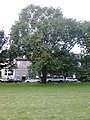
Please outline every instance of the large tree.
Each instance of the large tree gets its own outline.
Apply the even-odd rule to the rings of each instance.
[[[10,35],[11,37],[11,45],[12,53],[16,53],[13,55],[26,55],[27,59],[31,62],[32,62],[32,66],[31,67],[32,71],[36,71],[38,74],[38,75],[42,76],[42,82],[46,82],[46,77],[48,73],[51,73],[58,69],[64,68],[64,72],[65,70],[67,71],[70,66],[73,67],[75,62],[74,60],[73,65],[71,64],[72,62],[72,58],[74,59],[76,57],[72,57],[74,55],[70,55],[70,51],[77,42],[80,37],[81,28],[80,30],[79,27],[79,23],[72,19],[68,19],[64,18],[60,9],[59,8],[55,9],[51,7],[50,8],[46,7],[42,8],[39,6],[30,5],[21,11],[19,18],[19,21],[16,22],[15,25],[12,26]],[[71,57],[71,62],[70,63],[70,59]],[[64,60],[65,62],[65,63],[63,62]]]

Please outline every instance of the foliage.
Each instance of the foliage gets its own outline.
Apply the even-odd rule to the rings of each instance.
[[[46,78],[47,74],[61,74],[61,72],[64,76],[71,75],[74,73],[78,74],[82,74],[84,72],[80,72],[84,69],[81,69],[83,68],[78,66],[78,61],[74,54],[70,53],[70,51],[74,46],[76,43],[79,44],[84,47],[85,51],[85,52],[89,54],[90,48],[90,43],[89,45],[90,39],[90,23],[88,22],[77,22],[76,20],[64,18],[61,9],[57,8],[57,9],[50,7],[51,8],[46,7],[42,7],[33,5],[28,6],[22,10],[19,16],[19,21],[18,21],[12,26],[10,36],[10,42],[11,48],[10,46],[11,53],[11,57],[15,58],[17,56],[21,56],[25,55],[30,62],[32,62],[31,68],[30,68],[32,73],[37,74],[41,77],[42,75],[42,82],[46,82]],[[85,60],[83,64],[85,65],[86,57]],[[89,69],[85,68],[86,72],[87,71]],[[79,62],[83,61],[83,59],[80,61]]]
[[[81,35],[81,39],[78,40],[78,44],[79,43],[81,47],[81,51],[80,55],[81,57],[79,61],[81,64],[81,66],[77,71],[78,78],[79,76],[81,80],[85,79],[86,77],[90,76],[90,22],[87,22],[85,21],[80,23]]]
[[[90,22],[89,22],[83,21],[85,22],[81,22],[79,26],[81,32],[80,33],[81,35],[79,36],[81,36],[79,40],[78,39],[78,43],[82,46],[80,47],[83,48],[83,54],[90,54]]]
[[[14,66],[13,60],[12,57],[11,52],[9,48],[9,46],[10,46],[8,37],[5,36],[4,30],[1,30],[0,33],[0,69],[2,69],[6,67],[9,69],[13,68]]]
[[[7,45],[7,37],[5,35],[3,30],[1,30],[0,33],[0,69],[1,69],[6,66],[7,66],[7,63],[6,63],[8,60],[8,53],[6,43]]]
[[[81,58],[79,62],[81,63],[81,65],[78,70],[77,73],[79,79],[82,80],[86,79],[89,75],[90,77],[90,56],[88,55],[84,55],[86,56],[81,56]]]
[[[69,68],[70,70],[71,71],[76,69],[74,69],[75,67],[73,66],[77,66],[77,63],[75,57],[69,53],[70,51],[73,47],[78,41],[80,37],[81,33],[80,35],[81,28],[80,30],[79,23],[75,21],[77,20],[63,18],[63,16],[61,11],[59,8],[55,9],[51,7],[49,8],[46,7],[42,8],[39,6],[30,5],[21,11],[19,18],[19,21],[16,22],[15,25],[12,26],[11,31],[11,45],[12,53],[16,53],[13,55],[23,55],[25,54],[28,60],[32,62],[31,70],[36,72],[40,77],[42,74],[42,82],[46,82],[46,77],[49,72],[50,74],[55,72],[55,70],[60,70],[61,68],[63,72],[61,73],[66,74],[68,70]]]

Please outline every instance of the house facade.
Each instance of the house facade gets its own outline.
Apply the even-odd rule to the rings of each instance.
[[[17,69],[16,67],[14,75],[15,77],[13,78],[24,80],[29,76],[29,68],[28,67],[30,66],[30,62],[28,61],[27,60],[25,57],[17,57],[16,59]]]
[[[28,67],[30,66],[30,62],[28,61],[27,60],[25,57],[17,57],[14,62],[16,63],[17,67],[16,68],[12,70],[8,70],[8,68],[5,68],[1,70],[1,77],[3,78],[7,78],[5,79],[10,78],[15,79],[19,79],[23,81],[26,79],[28,78],[26,77],[28,77],[30,73],[29,72],[29,68]]]

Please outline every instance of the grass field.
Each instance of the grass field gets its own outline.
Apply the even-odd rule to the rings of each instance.
[[[90,120],[90,83],[71,83],[61,84],[57,83],[45,84],[36,84],[14,83],[0,83],[0,120]]]

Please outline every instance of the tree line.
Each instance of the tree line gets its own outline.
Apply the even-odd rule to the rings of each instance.
[[[28,61],[32,63],[30,67],[30,73],[33,75],[37,74],[38,75],[42,78],[42,82],[44,83],[46,82],[46,78],[48,74],[52,75],[57,74],[61,74],[65,76],[73,75],[74,74],[79,78],[83,78],[86,76],[90,75],[90,22],[84,21],[82,22],[75,19],[67,18],[63,17],[63,14],[60,8],[47,7],[43,7],[32,5],[30,5],[23,9],[19,15],[19,20],[15,22],[15,23],[11,28],[10,37],[8,41],[9,41],[8,57],[11,61],[18,56],[22,56],[25,55]],[[79,46],[83,48],[83,52],[80,54],[80,58],[78,59],[74,53],[70,52],[71,50],[76,44],[81,45]],[[3,44],[3,41],[5,37],[1,37],[2,31],[0,31],[0,46]],[[1,55],[3,52],[1,47],[0,47],[1,51],[2,51],[0,54],[0,58],[2,58]]]

